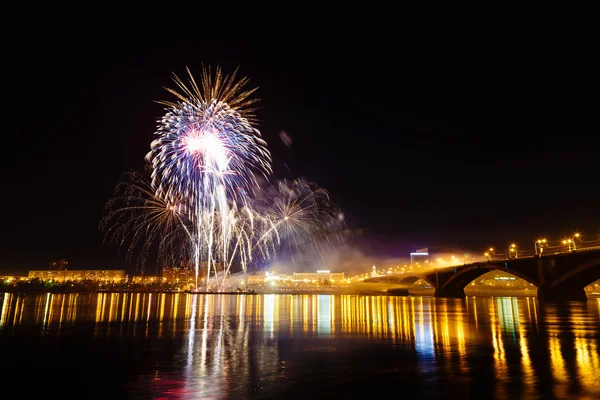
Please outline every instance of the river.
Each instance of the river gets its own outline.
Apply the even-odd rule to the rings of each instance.
[[[380,395],[420,399],[587,399],[600,398],[600,299],[560,304],[541,304],[533,297],[469,297],[465,299],[340,295],[227,295],[126,293],[17,295],[0,293],[0,371],[3,390],[14,395],[2,398],[131,398],[135,399],[258,398],[366,398]]]

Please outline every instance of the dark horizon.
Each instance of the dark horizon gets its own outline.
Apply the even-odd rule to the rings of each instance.
[[[1,233],[0,273],[19,273],[47,267],[51,259],[68,258],[71,269],[130,269],[114,247],[103,244],[98,228],[103,208],[124,170],[141,169],[163,107],[154,102],[172,98],[162,87],[171,85],[171,72],[184,76],[186,65],[198,76],[202,64],[221,65],[227,73],[239,66],[239,75],[250,77],[250,85],[258,86],[260,129],[272,155],[276,178],[304,177],[327,189],[344,213],[349,228],[365,230],[364,240],[357,241],[362,253],[386,257],[404,257],[418,248],[459,248],[474,252],[516,241],[527,249],[541,235],[555,241],[578,230],[586,240],[600,239],[600,192],[593,62],[584,42],[562,46],[550,39],[535,44],[521,38],[504,38],[458,47],[443,43],[421,50],[394,48],[395,38],[375,41],[376,46],[338,43],[334,37],[298,46],[263,40],[151,42],[106,39],[80,48],[49,35],[32,42],[21,39],[10,46],[14,108],[1,170],[7,180],[1,205],[7,214]],[[282,130],[294,140],[288,148],[278,136]],[[47,60],[41,68],[38,60]]]

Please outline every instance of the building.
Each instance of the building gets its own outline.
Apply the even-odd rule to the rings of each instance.
[[[52,260],[50,263],[49,269],[52,270],[66,270],[68,267],[68,263],[67,259],[62,258],[64,259]]]
[[[156,276],[142,275],[136,275],[138,276],[133,276],[132,281],[132,283],[137,284],[150,284],[159,283],[162,281],[161,277]]]
[[[335,273],[328,270],[318,270],[315,272],[302,272],[300,273],[294,272],[292,276],[292,281],[298,281],[315,282],[324,281],[328,280],[333,282],[337,281],[341,281],[346,278],[344,272]]]
[[[422,266],[428,263],[429,261],[429,257],[428,248],[424,248],[420,249],[415,252],[410,253],[411,265],[411,267],[415,267]]]
[[[284,281],[288,281],[292,278],[288,275],[279,274],[275,274],[270,272],[266,272],[260,271],[262,272],[257,272],[247,275],[247,285],[258,285],[267,283],[271,282]]]
[[[378,277],[387,275],[387,274],[384,268],[383,273],[379,273],[375,265],[373,265],[372,270],[371,277]]]
[[[83,281],[88,280],[109,283],[119,283],[125,280],[125,270],[30,270],[28,273],[28,279],[39,279],[43,281],[48,281],[50,280],[58,282],[75,281]]]
[[[183,267],[167,267],[162,269],[162,281],[166,283],[172,284],[183,283],[195,283],[195,271],[193,268]]]
[[[4,276],[0,276],[0,283],[11,284],[9,283],[14,283],[20,281],[24,281],[28,279],[28,277],[26,276],[12,275],[8,275]]]

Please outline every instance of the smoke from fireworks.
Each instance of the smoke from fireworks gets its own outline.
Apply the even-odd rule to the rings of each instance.
[[[292,263],[301,260],[311,260],[315,256],[323,256],[324,252],[337,244],[341,241],[341,229],[344,223],[342,215],[337,207],[332,203],[328,192],[314,183],[300,178],[292,181],[282,180],[272,186],[262,190],[255,208],[266,223],[264,230],[258,241],[259,249],[264,252],[271,249],[282,259],[289,258]],[[266,254],[268,259],[271,254]]]

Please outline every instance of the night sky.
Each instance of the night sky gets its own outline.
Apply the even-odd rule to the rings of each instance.
[[[105,202],[110,198],[122,171],[142,168],[162,106],[154,102],[172,98],[162,87],[171,85],[171,72],[184,75],[186,65],[197,75],[202,64],[219,64],[229,72],[239,65],[241,75],[249,76],[260,98],[259,127],[271,150],[276,177],[305,177],[328,189],[345,214],[348,227],[365,231],[358,244],[370,252],[402,257],[419,247],[468,249],[477,252],[490,245],[502,246],[514,240],[529,248],[539,234],[555,240],[578,229],[589,239],[596,238],[600,224],[600,196],[597,92],[592,50],[583,42],[576,44],[538,36],[464,41],[441,40],[409,46],[402,38],[375,34],[366,40],[339,35],[301,42],[297,40],[146,41],[141,39],[89,39],[84,45],[45,34],[33,41],[13,41],[5,51],[12,55],[6,80],[12,93],[3,109],[5,122],[2,162],[3,189],[1,199],[4,216],[0,233],[0,273],[47,267],[50,259],[68,257],[72,268],[125,268],[125,257],[117,255],[117,249],[103,244],[97,228]],[[283,129],[294,139],[289,149],[278,136]]]

